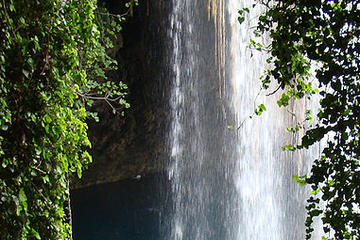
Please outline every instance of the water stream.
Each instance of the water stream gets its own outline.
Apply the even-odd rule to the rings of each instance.
[[[185,0],[175,1],[171,18],[172,60],[173,84],[171,101],[172,111],[172,128],[168,136],[171,153],[171,160],[168,168],[173,206],[170,216],[170,230],[164,238],[177,240],[192,239],[200,240],[237,239],[276,240],[301,239],[305,236],[303,224],[305,217],[304,209],[306,190],[292,181],[292,175],[308,172],[309,162],[303,152],[294,154],[281,151],[281,147],[296,140],[296,136],[286,133],[285,128],[297,121],[289,111],[296,111],[300,116],[305,112],[305,103],[294,104],[292,109],[279,109],[276,103],[276,96],[266,97],[266,92],[261,91],[259,78],[264,69],[266,56],[248,47],[252,27],[261,9],[252,10],[246,21],[241,25],[237,21],[237,10],[251,5],[253,1],[220,0],[204,5],[204,1]],[[261,117],[253,116],[254,109],[259,103],[264,103],[268,109]]]

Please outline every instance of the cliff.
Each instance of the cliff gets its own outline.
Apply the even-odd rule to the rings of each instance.
[[[77,188],[102,183],[111,182],[146,175],[154,172],[161,171],[167,152],[165,141],[165,134],[167,129],[169,108],[167,104],[169,83],[168,71],[164,67],[167,60],[163,41],[166,41],[166,30],[164,26],[167,20],[169,4],[161,1],[143,1],[134,11],[133,16],[128,18],[116,45],[112,52],[119,64],[119,70],[107,74],[112,81],[121,80],[129,86],[127,100],[132,107],[125,110],[125,116],[113,114],[110,107],[104,102],[97,102],[94,107],[99,113],[100,122],[88,121],[89,137],[92,143],[91,153],[93,157],[93,162],[83,175],[82,179],[73,179],[71,188]],[[106,1],[106,6],[114,13],[122,13],[124,1]]]

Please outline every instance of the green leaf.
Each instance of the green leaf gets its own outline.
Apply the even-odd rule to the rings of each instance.
[[[283,106],[287,106],[289,103],[290,98],[288,94],[283,93],[281,97],[277,102],[277,103],[279,107]]]
[[[317,195],[320,191],[322,189],[319,188],[310,192],[311,195]]]
[[[19,192],[19,199],[22,201],[27,201],[27,198],[23,188],[21,188]]]
[[[20,216],[21,211],[22,209],[20,205],[16,205],[16,215],[19,216]]]
[[[281,147],[283,151],[288,150],[288,151],[295,152],[296,148],[291,144],[289,144]]]
[[[307,184],[306,180],[305,180],[307,176],[305,175],[301,176],[295,175],[293,175],[292,179],[297,182],[300,186],[305,186]]]
[[[238,21],[240,24],[244,22],[245,21],[245,17],[243,17],[239,16],[238,19]]]
[[[260,104],[260,106],[259,104],[256,110],[255,108],[255,114],[259,116],[266,110],[266,108],[264,104]]]
[[[33,235],[36,239],[40,240],[41,239],[40,235],[36,230],[32,228],[31,231],[32,237]]]

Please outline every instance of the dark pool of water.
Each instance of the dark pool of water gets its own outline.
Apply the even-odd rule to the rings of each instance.
[[[73,219],[73,232],[74,240],[160,240],[160,236],[161,208],[164,207],[160,205],[161,192],[159,189],[159,176],[152,176],[139,179],[134,179],[108,184],[104,184],[83,189],[75,190],[71,192],[71,199]]]

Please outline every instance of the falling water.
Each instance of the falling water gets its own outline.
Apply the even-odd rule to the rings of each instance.
[[[168,230],[164,235],[164,239],[184,240],[188,239],[201,240],[262,240],[295,240],[304,238],[304,229],[303,224],[305,217],[304,203],[307,190],[298,186],[292,180],[291,175],[306,173],[309,164],[306,155],[302,153],[281,152],[281,146],[296,141],[296,137],[285,132],[285,128],[300,120],[294,118],[292,112],[296,110],[298,116],[304,115],[305,104],[295,104],[292,109],[278,109],[276,102],[277,95],[266,97],[266,92],[260,91],[259,78],[266,66],[265,62],[266,56],[249,49],[248,44],[251,37],[251,28],[261,9],[255,9],[241,26],[237,21],[237,11],[243,7],[250,7],[252,1],[227,0],[185,0],[181,1],[173,0],[173,11],[170,17],[171,60],[169,64],[173,81],[171,94],[172,124],[168,139],[171,155],[168,170],[168,175],[171,182],[171,191],[172,207],[170,212]],[[252,116],[256,105],[264,103],[268,110],[260,117]]]
[[[304,239],[304,189],[292,182],[291,175],[304,173],[308,164],[303,162],[303,154],[293,154],[281,151],[281,147],[294,141],[294,137],[285,132],[285,128],[294,124],[294,120],[301,120],[292,118],[294,112],[301,116],[304,115],[305,106],[300,104],[293,105],[293,109],[280,109],[276,103],[280,93],[267,97],[266,92],[260,91],[259,78],[266,66],[265,60],[267,56],[252,50],[247,47],[251,37],[249,29],[256,24],[255,20],[260,13],[261,9],[252,9],[250,16],[246,16],[250,19],[240,27],[236,20],[236,9],[249,6],[239,1],[232,1],[228,6],[231,24],[230,57],[231,61],[230,78],[233,88],[231,102],[236,113],[237,126],[239,126],[239,137],[235,147],[236,155],[236,164],[234,178],[237,194],[233,204],[239,209],[237,222],[238,226],[235,239],[262,239],[271,240]],[[263,115],[244,121],[247,116],[251,115],[255,107],[263,102],[268,109]]]

